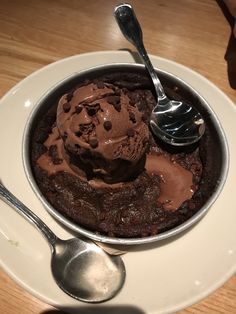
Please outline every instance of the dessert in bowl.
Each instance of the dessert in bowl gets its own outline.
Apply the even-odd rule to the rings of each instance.
[[[187,147],[174,147],[166,145],[154,136],[149,127],[149,115],[156,102],[151,82],[143,66],[136,64],[109,64],[95,67],[75,74],[54,86],[38,101],[27,123],[23,141],[23,157],[26,174],[36,194],[50,213],[67,227],[97,241],[116,244],[132,244],[147,243],[173,236],[188,228],[201,219],[217,198],[226,180],[229,159],[226,139],[220,123],[211,108],[199,94],[185,82],[173,75],[164,71],[157,72],[169,97],[173,99],[183,99],[196,107],[206,120],[206,132],[198,143]]]

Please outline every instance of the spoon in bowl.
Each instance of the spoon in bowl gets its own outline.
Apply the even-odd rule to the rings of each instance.
[[[28,208],[0,183],[0,198],[10,205],[20,214],[36,227],[44,236],[47,240],[50,246],[52,254],[51,263],[51,268],[54,279],[60,288],[70,296],[78,300],[91,303],[96,303],[105,301],[114,297],[123,286],[125,278],[125,267],[120,256],[112,256],[108,254],[94,243],[87,239],[82,240],[78,238],[73,238],[66,240],[59,239],[48,227],[45,223]]]
[[[205,132],[205,124],[203,118],[196,108],[183,101],[171,100],[167,97],[162,86],[155,70],[149,58],[143,43],[142,32],[141,28],[134,11],[131,5],[127,4],[120,4],[114,8],[114,15],[119,26],[123,34],[128,41],[135,46],[148,71],[153,83],[157,97],[157,104],[152,111],[150,118],[150,125],[155,135],[165,142],[175,146],[184,146],[192,144],[198,141]]]

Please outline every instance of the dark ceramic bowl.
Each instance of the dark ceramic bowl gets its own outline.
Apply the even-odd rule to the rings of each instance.
[[[165,232],[152,236],[137,238],[120,238],[110,237],[90,231],[70,220],[57,211],[46,199],[40,190],[35,180],[32,169],[30,160],[31,148],[31,138],[36,122],[41,119],[43,113],[47,111],[51,103],[55,103],[59,96],[70,90],[79,83],[87,79],[92,79],[110,73],[119,72],[138,73],[146,76],[146,71],[143,65],[135,64],[119,64],[115,64],[103,65],[91,68],[68,77],[51,88],[38,102],[35,107],[26,124],[23,140],[23,160],[25,172],[30,184],[36,195],[49,213],[64,225],[74,231],[84,236],[94,240],[106,243],[127,245],[149,243],[172,237],[191,227],[202,218],[217,199],[221,191],[226,180],[229,163],[229,154],[226,139],[222,128],[220,122],[208,103],[203,99],[199,93],[185,82],[172,74],[159,70],[157,72],[164,86],[171,89],[177,86],[179,94],[195,105],[196,108],[200,111],[206,122],[211,140],[212,168],[212,177],[210,178],[212,187],[207,199],[202,207],[193,216],[183,223]]]

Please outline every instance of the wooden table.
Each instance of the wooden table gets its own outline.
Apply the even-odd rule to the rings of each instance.
[[[113,8],[117,1],[96,0],[42,0],[38,1],[24,0],[1,0],[0,11],[0,97],[18,82],[36,70],[54,61],[73,55],[91,51],[108,50],[114,50],[127,47],[131,48],[120,32],[112,15]],[[236,41],[231,36],[230,22],[232,21],[222,9],[222,1],[218,3],[212,0],[146,0],[129,1],[134,5],[138,17],[143,28],[146,47],[149,53],[173,60],[195,70],[210,80],[228,95],[236,103]],[[25,314],[34,313],[38,314],[61,313],[31,296],[15,283],[1,269],[0,274],[0,313],[11,314]],[[180,312],[181,314],[194,313],[236,313],[236,274],[226,284],[200,303]]]

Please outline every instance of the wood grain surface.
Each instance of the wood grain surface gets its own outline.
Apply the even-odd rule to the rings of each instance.
[[[95,0],[0,0],[0,97],[18,82],[36,70],[59,59],[86,52],[104,50],[116,50],[122,48],[131,48],[118,29],[112,14],[113,8],[120,1]],[[134,7],[143,29],[145,44],[149,53],[173,60],[186,66],[198,72],[210,80],[236,103],[236,40],[231,36],[233,20],[224,6],[222,1],[204,0],[135,0],[130,2]],[[0,313],[11,314],[56,314],[63,313],[36,299],[21,288],[0,269]],[[179,312],[183,314],[192,313],[236,313],[236,276],[233,276],[225,285],[201,302]]]

